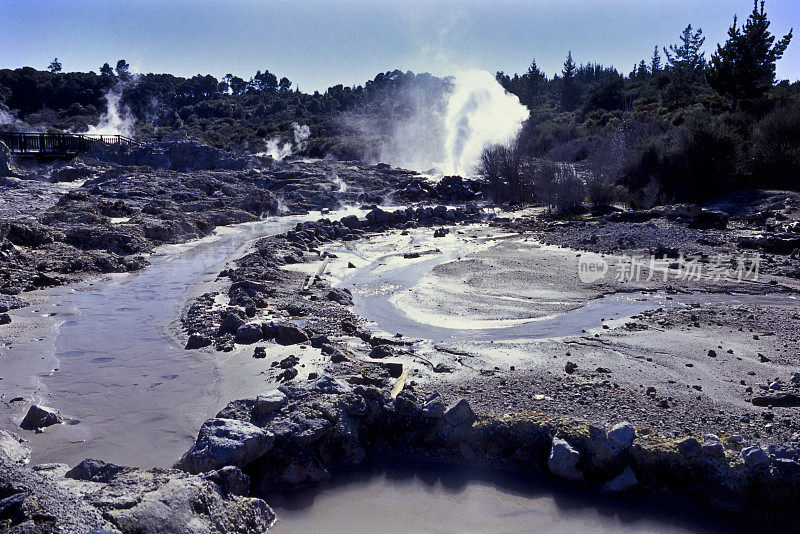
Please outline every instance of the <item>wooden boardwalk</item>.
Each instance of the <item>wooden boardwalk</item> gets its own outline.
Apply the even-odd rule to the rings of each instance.
[[[48,157],[70,157],[89,150],[95,143],[126,145],[139,145],[139,143],[127,137],[120,135],[57,134],[0,132],[0,141],[7,145],[13,155]]]

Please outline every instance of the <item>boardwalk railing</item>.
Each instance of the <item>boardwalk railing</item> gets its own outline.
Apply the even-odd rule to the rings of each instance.
[[[95,143],[126,145],[139,145],[139,143],[127,137],[120,135],[63,134],[25,133],[0,132],[0,141],[6,144],[12,153],[18,155],[69,156],[88,151]]]

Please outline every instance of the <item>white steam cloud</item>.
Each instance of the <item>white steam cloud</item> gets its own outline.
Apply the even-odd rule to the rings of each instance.
[[[305,149],[307,145],[307,141],[310,136],[310,128],[306,125],[302,125],[296,123],[292,123],[294,138],[294,143],[288,142],[283,143],[279,137],[275,137],[266,141],[266,150],[256,155],[267,155],[278,161],[282,160],[287,157],[292,155]]]
[[[122,93],[124,87],[124,83],[118,83],[107,92],[104,96],[107,107],[106,111],[100,118],[99,122],[95,125],[90,125],[88,129],[85,133],[95,135],[120,135],[128,137],[133,137],[134,131],[135,120],[129,109],[121,103]]]
[[[444,121],[446,134],[445,148],[446,158],[440,168],[446,173],[467,175],[473,171],[484,148],[496,144],[505,143],[512,140],[516,137],[529,115],[528,109],[520,103],[516,96],[506,92],[493,76],[485,71],[472,70],[459,73],[454,79],[454,88],[448,100],[446,116]]]
[[[467,176],[473,174],[483,149],[496,144],[502,144],[515,139],[529,115],[529,111],[515,95],[506,92],[489,72],[477,70],[464,70],[449,78],[442,85],[410,83],[394,95],[412,112],[406,117],[394,120],[388,127],[381,117],[352,114],[344,118],[344,126],[368,138],[380,138],[377,148],[365,158],[404,168],[424,172],[430,171]]]

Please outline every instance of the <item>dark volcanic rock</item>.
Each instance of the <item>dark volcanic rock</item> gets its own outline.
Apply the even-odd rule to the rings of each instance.
[[[27,430],[34,430],[61,423],[63,420],[57,410],[44,406],[36,405],[32,405],[29,409],[23,421],[20,423],[20,427]]]

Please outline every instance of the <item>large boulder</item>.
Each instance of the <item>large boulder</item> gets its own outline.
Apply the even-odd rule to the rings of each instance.
[[[252,344],[262,339],[262,328],[260,324],[252,323],[246,323],[237,328],[235,335],[235,342],[242,344]]]
[[[20,427],[26,430],[36,430],[64,422],[58,411],[52,408],[40,405],[32,405],[29,409],[23,421],[20,423]]]
[[[575,449],[566,441],[557,437],[553,439],[550,453],[548,459],[548,467],[551,473],[561,478],[571,481],[583,481],[583,475],[578,466],[580,459],[580,453]]]
[[[274,436],[269,432],[250,423],[227,419],[212,418],[206,421],[201,428],[195,444],[189,449],[175,465],[176,468],[192,473],[197,473],[216,470],[226,466],[235,466],[241,468],[265,454],[273,444]]]
[[[291,324],[281,324],[276,326],[275,337],[277,343],[284,345],[290,345],[308,342],[309,341],[309,337],[305,330],[304,330],[298,326]]]

